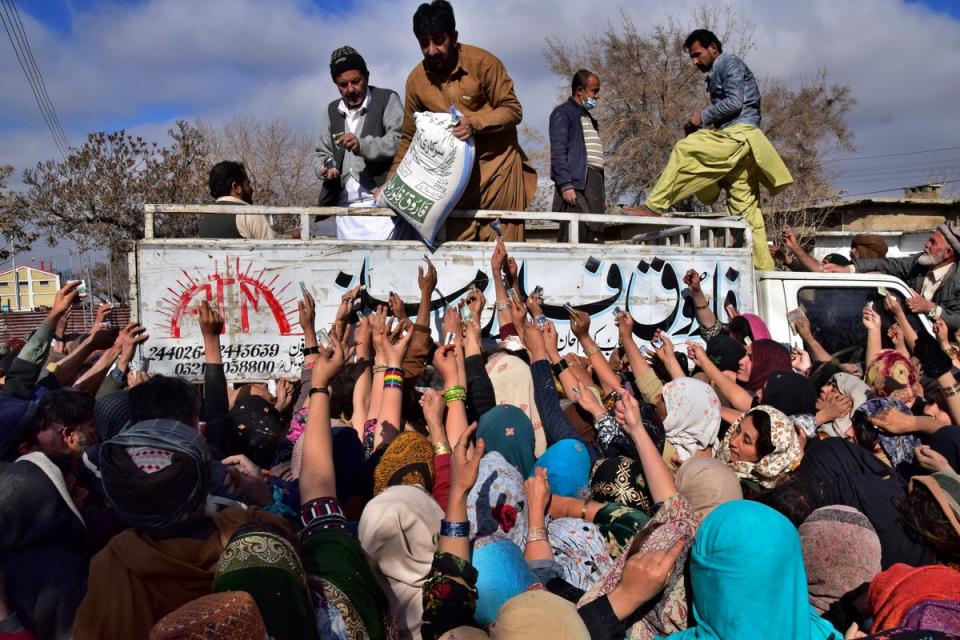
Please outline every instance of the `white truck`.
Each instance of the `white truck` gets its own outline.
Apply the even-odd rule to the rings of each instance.
[[[224,308],[226,316],[223,355],[226,373],[234,382],[298,376],[301,363],[302,332],[297,319],[302,284],[316,298],[318,324],[331,322],[344,292],[362,283],[362,306],[372,310],[394,291],[406,301],[409,315],[415,315],[419,298],[417,275],[427,256],[438,269],[438,288],[431,307],[431,324],[436,339],[444,306],[458,303],[474,285],[485,293],[489,304],[480,321],[493,335],[498,332],[489,264],[493,243],[447,242],[431,254],[420,241],[341,241],[334,238],[310,238],[310,223],[315,217],[345,214],[343,208],[177,205],[145,205],[145,235],[129,254],[133,316],[148,328],[151,338],[143,354],[151,359],[151,372],[174,374],[190,379],[202,379],[203,346],[196,318],[196,306],[203,298]],[[693,306],[681,278],[691,267],[704,275],[702,287],[717,318],[726,321],[725,305],[732,302],[740,312],[755,312],[766,321],[774,338],[784,343],[797,342],[786,319],[787,311],[802,306],[826,350],[842,355],[863,345],[865,333],[859,317],[867,300],[878,300],[878,286],[902,298],[910,292],[897,278],[874,274],[830,274],[755,271],[752,266],[749,228],[738,219],[694,217],[644,217],[531,212],[455,211],[452,216],[527,222],[527,242],[508,244],[508,253],[518,261],[521,290],[531,292],[538,284],[544,289],[545,315],[557,325],[563,351],[578,349],[563,302],[590,313],[597,344],[607,352],[617,346],[618,336],[612,317],[618,307],[633,315],[637,341],[647,342],[658,328],[667,332],[675,343],[701,339]],[[300,217],[300,238],[265,240],[155,238],[155,216],[199,213],[293,215]],[[599,244],[580,244],[577,231],[581,222],[600,222],[619,229],[621,240]],[[568,242],[556,242],[557,226],[567,228]],[[369,209],[364,215],[390,215],[389,210]]]

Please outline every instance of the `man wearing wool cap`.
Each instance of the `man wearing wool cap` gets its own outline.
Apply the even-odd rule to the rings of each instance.
[[[397,92],[368,85],[369,72],[362,56],[352,47],[344,46],[332,52],[330,66],[331,76],[340,94],[340,99],[332,101],[321,115],[319,140],[316,150],[314,164],[316,174],[323,182],[319,198],[319,206],[374,207],[373,190],[383,184],[399,145],[403,116],[403,106]],[[394,231],[394,220],[390,217],[338,216],[337,221],[337,239],[388,239]]]
[[[926,314],[931,320],[943,319],[952,332],[960,328],[960,276],[957,269],[957,262],[960,255],[960,225],[946,222],[933,229],[924,247],[923,252],[914,256],[895,258],[858,259],[848,266],[824,264],[822,269],[827,272],[878,272],[899,277],[916,293],[906,300],[906,305],[913,313]]]

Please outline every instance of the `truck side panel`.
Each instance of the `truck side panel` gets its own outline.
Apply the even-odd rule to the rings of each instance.
[[[241,241],[146,240],[136,246],[138,317],[152,335],[144,354],[152,359],[151,372],[175,374],[194,380],[202,377],[203,348],[196,319],[196,306],[202,298],[224,307],[227,325],[222,340],[225,369],[232,380],[256,380],[300,374],[302,335],[297,313],[301,280],[316,299],[318,327],[330,325],[343,293],[361,283],[367,285],[360,298],[365,311],[386,303],[391,290],[407,301],[407,313],[413,318],[419,298],[418,267],[425,267],[423,244],[412,242],[355,243],[336,241],[274,241],[268,248]],[[569,245],[526,243],[508,247],[518,263],[521,289],[526,294],[539,284],[545,290],[545,315],[557,325],[562,352],[579,349],[562,304],[567,302],[591,314],[591,330],[599,346],[608,352],[619,344],[613,318],[615,306],[633,314],[637,341],[647,341],[658,327],[673,335],[674,342],[697,338],[698,327],[691,302],[685,295],[682,276],[689,267],[708,274],[703,286],[716,314],[725,320],[724,303],[733,302],[743,311],[752,311],[754,280],[748,250],[614,245]],[[445,304],[455,304],[468,294],[471,283],[484,292],[488,306],[480,320],[489,333],[498,335],[494,285],[489,279],[492,244],[462,243],[442,247],[429,257],[439,271],[438,290],[432,303],[430,325],[436,339]]]

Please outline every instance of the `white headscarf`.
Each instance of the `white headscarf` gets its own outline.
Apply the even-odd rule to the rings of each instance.
[[[364,509],[358,525],[358,538],[362,546],[386,581],[385,590],[402,637],[420,637],[420,627],[423,615],[422,586],[430,572],[439,537],[440,524],[444,514],[436,500],[421,487],[412,485],[400,485],[389,487],[372,499]]]
[[[681,462],[690,459],[700,450],[717,444],[717,437],[721,419],[719,398],[711,386],[695,378],[683,377],[672,381],[663,386],[662,394],[667,413],[663,423],[667,440],[674,445]]]

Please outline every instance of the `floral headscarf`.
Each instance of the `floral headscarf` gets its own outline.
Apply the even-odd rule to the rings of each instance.
[[[577,518],[565,517],[551,520],[548,524],[549,541],[552,547],[554,559],[562,567],[564,580],[581,590],[587,590],[601,578],[614,563],[606,547],[606,540],[596,524]]]
[[[471,531],[471,540],[499,532],[507,537],[523,550],[527,527],[527,519],[523,479],[518,470],[499,453],[490,451],[484,455],[479,464],[478,479],[468,495],[467,505]]]
[[[876,354],[869,364],[864,379],[867,385],[871,387],[876,394],[883,397],[896,395],[901,401],[907,402],[914,397],[913,387],[917,380],[917,374],[916,370],[908,358],[896,350],[890,349],[883,349]]]
[[[791,472],[802,460],[803,450],[793,422],[790,418],[778,410],[768,405],[760,405],[745,412],[730,428],[724,438],[716,457],[730,466],[740,478],[755,480],[766,488],[773,488],[784,474]],[[756,462],[730,461],[730,441],[732,436],[746,417],[755,412],[764,412],[770,417],[770,440],[775,450]]]
[[[921,444],[920,438],[913,434],[893,435],[878,431],[881,447],[894,468],[903,463],[912,463],[915,458],[914,448]],[[855,409],[854,414],[861,414],[868,418],[873,417],[890,410],[899,411],[907,415],[912,415],[910,409],[897,399],[890,397],[876,397],[868,400]]]
[[[695,378],[683,377],[667,383],[663,388],[662,393],[667,415],[663,423],[667,440],[673,444],[681,461],[689,459],[702,449],[715,444],[720,424],[720,400],[711,386]]]

